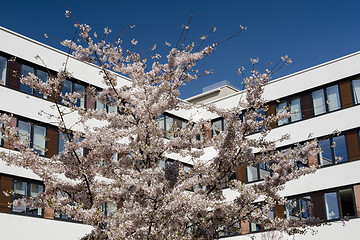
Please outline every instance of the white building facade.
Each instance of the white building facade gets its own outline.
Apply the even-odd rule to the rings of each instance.
[[[307,164],[318,166],[319,170],[315,173],[288,183],[281,194],[289,200],[289,205],[277,206],[274,210],[273,216],[284,217],[300,217],[294,213],[299,211],[302,218],[314,216],[333,223],[330,226],[317,227],[318,234],[314,236],[310,234],[295,237],[295,239],[357,239],[360,213],[360,136],[360,52],[352,54],[273,81],[265,88],[264,98],[268,100],[269,108],[266,114],[275,114],[288,106],[293,115],[289,118],[279,121],[274,127],[269,137],[275,139],[288,132],[292,138],[278,145],[280,150],[285,150],[298,142],[303,142],[310,139],[317,138],[324,152],[309,160]],[[50,101],[32,89],[20,83],[20,76],[12,73],[17,72],[21,75],[32,72],[45,81],[59,70],[68,56],[64,53],[4,28],[0,28],[0,104],[0,112],[14,115],[12,124],[22,131],[31,135],[31,143],[49,150],[43,153],[39,148],[38,153],[48,158],[61,150],[61,142],[56,126],[51,123],[46,116],[37,114],[41,110],[52,112]],[[38,176],[28,170],[7,165],[0,160],[0,239],[77,239],[91,231],[91,227],[59,217],[54,217],[53,209],[35,209],[16,207],[9,205],[15,198],[32,195],[43,190],[44,186]],[[78,61],[70,57],[67,66],[68,70],[73,73],[73,79],[66,82],[63,91],[69,92],[84,91],[89,85],[100,89],[104,86],[99,71],[95,66]],[[232,108],[239,102],[242,92],[230,87],[222,86],[188,100],[193,103],[212,104],[225,108]],[[249,239],[270,236],[271,232],[254,223],[242,222],[240,233],[221,236],[226,239]],[[265,166],[257,165],[238,170],[237,178],[249,184],[253,184],[261,180],[263,174],[271,174]],[[166,118],[170,122],[185,122],[191,114],[185,111],[164,114],[163,124],[166,129]],[[225,126],[223,120],[212,115],[213,131],[221,131]],[[78,103],[87,108],[102,108],[94,102],[85,98]],[[0,151],[14,151],[0,138]],[[119,85],[125,85],[130,83],[129,79],[119,76]],[[1,193],[10,189],[15,190],[16,196],[6,196]],[[231,190],[223,189],[228,197],[232,197]],[[341,134],[334,136],[330,135],[335,130],[339,130]],[[349,219],[344,226],[339,220],[344,218]],[[76,121],[76,116],[69,116],[68,121]],[[296,203],[297,209],[290,208],[291,203]]]

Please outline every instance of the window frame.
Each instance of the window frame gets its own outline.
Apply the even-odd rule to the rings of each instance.
[[[211,136],[212,138],[217,135],[224,131],[225,129],[225,124],[226,126],[224,118],[220,117],[218,118],[212,119],[211,122]],[[220,122],[221,128],[219,132],[220,133],[215,133],[214,127],[214,123],[216,122]]]
[[[108,113],[112,113],[114,112],[119,113],[119,109],[116,105],[114,106],[109,106],[109,104],[107,103],[102,103],[98,100],[95,100],[95,109],[98,113],[99,112],[103,110],[104,110]],[[114,99],[106,95],[106,97],[109,103],[110,102],[114,102]],[[97,96],[99,94],[99,90],[97,90],[96,93]],[[101,109],[97,109],[101,106],[99,105],[102,105],[102,107]],[[110,108],[114,108],[114,110],[111,110],[110,112]]]
[[[313,218],[314,216],[314,206],[311,194],[305,194],[307,195],[303,195],[294,197],[287,198],[287,201],[284,206],[285,213],[285,217],[288,219],[304,219]],[[296,216],[289,214],[290,210],[288,212],[288,208],[287,208],[289,200],[290,201],[296,201],[296,204],[299,209],[299,211],[298,216]],[[310,213],[308,217],[305,217],[304,218],[302,209],[304,209],[301,200],[304,199],[305,199],[311,203],[310,208],[306,208],[307,211],[305,212],[309,213],[310,210]],[[292,210],[295,208],[291,209]],[[310,199],[307,199],[308,198]]]
[[[263,175],[263,174],[261,175],[261,170],[268,171],[270,176],[272,176],[273,173],[271,169],[270,168],[270,163],[266,162],[267,163],[259,163],[254,166],[255,165],[247,166],[246,169],[246,183],[252,183],[262,181],[265,179],[260,176],[264,176]],[[250,167],[256,168],[256,176],[257,174],[256,180],[253,180],[249,181],[248,170],[249,166]],[[260,164],[264,164],[265,168],[261,168]]]
[[[74,105],[78,107],[82,107],[86,109],[87,98],[86,97],[86,84],[83,83],[79,81],[75,80],[65,79],[61,87],[61,94],[65,95],[67,93],[73,94],[74,92],[78,92],[80,91],[75,91],[75,85],[77,84],[83,87],[84,87],[83,98],[77,100],[77,101]],[[64,87],[66,83],[66,81],[70,83],[70,92],[63,92]],[[65,105],[62,101],[63,99],[60,95],[59,103],[63,105]],[[83,105],[82,103],[83,100]]]
[[[345,217],[347,217],[351,219],[353,218],[357,218],[356,201],[354,191],[354,189],[352,185],[351,186],[338,188],[324,191],[322,195],[323,196],[324,212],[324,220],[329,222],[333,221],[337,221],[342,219]],[[340,197],[340,193],[338,192],[345,190],[349,190],[350,188],[351,192],[352,196],[351,196],[354,215],[350,216],[344,216]],[[328,219],[327,208],[325,194],[329,194],[331,193],[335,193],[336,195],[337,204],[337,208],[339,215],[339,217],[338,218],[334,218]]]
[[[0,64],[0,68],[3,69],[2,74],[0,74],[0,86],[7,86],[8,80],[8,72],[9,58],[4,56],[5,55],[0,54],[0,58],[4,58],[6,61],[6,66],[1,66]],[[2,75],[6,75],[3,77],[6,79],[2,79]],[[2,82],[3,80],[3,84]]]
[[[18,182],[26,183],[25,195],[21,195],[26,198],[30,198],[31,196],[31,186],[32,184],[36,185],[35,184],[42,187],[42,191],[40,191],[37,193],[44,192],[45,190],[45,185],[41,182],[39,181],[22,178],[14,178],[12,182],[12,187],[14,191],[14,195],[13,193],[11,197],[11,201],[12,203],[17,199],[16,197],[15,188],[15,184],[18,180]],[[28,216],[44,218],[44,208],[33,208],[36,209],[40,209],[41,213],[40,215],[36,214],[31,214],[30,211],[31,211],[30,207],[26,206],[25,208],[25,212],[18,212],[14,211],[14,208],[13,203],[11,206],[11,212],[12,214],[23,215]]]
[[[323,141],[328,140],[330,144],[329,145],[331,156],[331,163],[327,164],[322,164],[322,156],[321,158],[322,153],[321,151],[318,155],[318,164],[320,167],[324,167],[331,166],[344,163],[349,162],[349,154],[348,145],[347,141],[346,134],[342,134],[337,136],[332,137],[319,141],[319,143]],[[343,158],[342,160],[337,162],[336,157],[337,157],[335,151],[336,146],[334,147],[332,147],[334,141],[333,140],[334,138],[338,138],[336,137],[343,137],[344,139],[345,147],[344,151],[346,152],[346,157],[345,161]],[[319,147],[321,148],[320,144]],[[335,143],[336,145],[336,142]]]
[[[340,110],[342,109],[342,105],[341,98],[340,88],[338,83],[334,83],[336,84],[327,85],[317,89],[312,90],[311,93],[312,102],[313,116],[319,116],[328,113]],[[337,90],[338,103],[339,107],[335,109],[331,110],[329,110],[329,105],[328,100],[329,102],[328,90],[326,89],[328,89],[336,86]],[[320,91],[322,91],[324,99],[324,112],[319,113],[317,114],[315,113],[314,98],[314,93]]]
[[[271,230],[271,228],[266,227],[258,223],[249,222],[249,229],[250,233],[255,233],[267,231]],[[273,220],[276,218],[275,209],[275,207],[271,207],[270,211],[268,212],[267,216]],[[253,230],[253,225],[255,228],[255,230]],[[270,213],[273,216],[271,217],[270,217]],[[261,205],[258,206],[261,207]]]
[[[33,148],[35,152],[39,154],[39,156],[43,156],[45,157],[47,153],[48,137],[48,131],[47,127],[41,124],[38,124],[31,121],[24,120],[20,118],[20,120],[18,117],[17,122],[17,127],[20,131],[19,127],[19,123],[20,121],[25,123],[28,124],[29,124],[30,128],[29,140],[30,148]],[[44,154],[37,152],[41,150],[37,149],[34,149],[34,127],[35,126],[41,127],[45,128],[45,135],[44,137],[43,135],[45,144],[44,153],[42,153]]]
[[[302,102],[301,97],[296,95],[296,96],[286,99],[283,100],[276,104],[276,113],[278,114],[283,112],[284,111],[284,107],[280,109],[279,106],[280,104],[284,104],[285,102],[285,106],[288,110],[291,115],[289,118],[282,119],[278,121],[277,122],[277,127],[300,121],[303,120],[302,113]],[[300,111],[293,113],[291,111],[292,102],[296,100],[299,100]],[[292,116],[296,114],[297,114],[301,117],[298,119],[292,120]]]
[[[43,94],[40,94],[38,91],[31,87],[27,85],[20,82],[19,85],[19,91],[23,93],[38,97],[40,98],[47,99],[47,96]],[[25,75],[24,72],[23,67],[25,66],[33,69],[33,71],[32,73],[36,76],[41,80],[42,80],[38,75],[38,71],[40,71],[47,74],[47,77],[46,82],[48,82],[50,75],[48,72],[38,68],[38,67],[31,65],[33,64],[22,63],[20,68],[21,74],[22,77],[26,77],[29,72],[28,71]],[[31,93],[24,90],[26,89],[22,89],[22,86],[25,86],[25,88],[30,88]]]
[[[158,125],[162,130],[167,131],[170,129],[167,129],[167,118],[171,118],[174,120],[169,124],[175,123],[177,127],[182,128],[184,128],[186,126],[187,122],[187,120],[182,118],[165,112],[166,113],[161,114],[157,119],[158,123]],[[176,120],[180,121],[181,123],[181,127],[178,125]],[[162,127],[160,123],[161,121],[163,122],[162,125]]]
[[[354,106],[357,105],[359,105],[360,103],[360,93],[358,97],[356,94],[356,93],[354,85],[354,81],[359,81],[359,94],[360,92],[360,78],[355,78],[357,79],[352,79],[351,82],[352,98]]]

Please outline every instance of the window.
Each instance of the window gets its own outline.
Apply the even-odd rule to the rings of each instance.
[[[27,141],[29,141],[29,147],[33,148],[35,152],[36,152],[41,155],[45,155],[46,141],[46,129],[45,127],[34,124],[20,120],[18,122],[19,134],[22,140]]]
[[[267,230],[271,229],[270,228],[266,226],[264,226],[258,223],[250,223],[250,231],[251,233]],[[275,219],[275,209],[273,206],[267,214],[268,219],[272,220]]]
[[[355,210],[353,194],[352,188],[347,188],[349,189],[345,189],[337,191],[332,192],[324,193],[325,208],[326,214],[326,218],[327,220],[331,220],[338,219],[344,217],[352,217],[356,215]]]
[[[79,99],[77,101],[75,105],[75,106],[80,107],[85,107],[85,86],[75,82],[73,82],[69,80],[65,80],[63,84],[62,90],[61,92],[64,97],[66,93],[72,94],[70,93],[80,92],[82,95],[83,96]],[[62,97],[60,101],[62,102],[63,98]]]
[[[340,97],[338,86],[339,85],[335,85],[325,88],[327,89],[322,89],[312,92],[313,105],[314,111],[314,116],[319,115],[324,113],[333,111],[341,108]]]
[[[223,226],[218,226],[216,230],[218,236],[217,236],[218,238],[225,237],[240,235],[241,233],[241,226],[240,222],[236,222],[230,226],[225,225],[227,226],[221,225]]]
[[[165,114],[158,116],[158,123],[160,128],[166,131],[170,130],[171,128],[171,126],[175,125],[175,127],[180,128],[185,128],[186,124],[187,123],[183,120],[179,118]]]
[[[298,121],[302,119],[301,106],[300,98],[295,98],[288,101],[288,100],[281,102],[278,104],[277,109],[278,113],[281,113],[285,111],[288,107],[290,110],[291,117],[290,118],[282,119],[278,121],[278,126],[279,126],[292,122]]]
[[[222,188],[224,189],[229,187],[229,183],[233,180],[235,180],[239,177],[237,177],[237,173],[235,172],[231,174],[229,174],[231,175],[226,178],[224,177],[221,181]]]
[[[7,74],[7,58],[0,56],[0,85],[6,85],[7,81],[6,82]]]
[[[258,181],[263,179],[263,176],[271,175],[270,163],[259,163],[259,164],[252,166],[248,166],[246,172],[247,182],[251,182]]]
[[[48,81],[48,73],[23,64],[21,69],[21,73],[23,77],[27,76],[29,74],[27,73],[32,73],[36,75],[41,81],[46,82]],[[33,95],[44,98],[46,98],[47,97],[41,94],[37,91],[32,88],[28,85],[20,83],[20,91]]]
[[[355,104],[359,104],[360,102],[360,79],[356,79],[358,80],[353,80],[352,82],[353,94],[354,98],[354,102]]]
[[[24,181],[18,180],[14,180],[14,192],[13,201],[17,199],[28,198],[33,198],[37,196],[40,192],[43,192],[43,186],[42,184]],[[16,206],[12,205],[12,212],[15,213],[19,213],[31,215],[42,216],[43,214],[43,209],[41,208],[35,208],[27,207],[21,204]]]
[[[65,149],[65,142],[69,140],[66,134],[59,132],[58,137],[58,153],[60,153],[64,151]],[[76,153],[80,156],[84,156],[84,149],[82,148],[78,148],[77,150],[76,148]],[[81,142],[83,138],[74,141],[77,143]],[[72,137],[73,136],[69,137],[72,138]]]
[[[301,219],[313,217],[313,206],[312,201],[310,196],[305,196],[299,198],[291,199],[286,202],[285,207],[286,217],[289,219],[297,218],[301,218]]]
[[[345,135],[342,135],[323,140],[318,142],[320,149],[321,147],[321,151],[319,154],[319,164],[322,166],[330,165],[335,164],[340,162],[344,162],[348,161],[347,147]]]
[[[277,109],[278,113],[284,113],[282,112],[286,111],[287,105],[287,101],[283,101],[285,102],[282,102],[278,104],[278,108]],[[282,119],[278,121],[278,126],[280,126],[288,123],[289,121],[289,119],[287,118],[283,119]]]
[[[213,120],[212,123],[212,136],[216,136],[217,135],[221,132],[224,131],[225,127],[225,123],[224,119],[220,118],[221,119]]]
[[[117,210],[117,204],[115,204],[110,202],[106,202],[101,205],[100,204],[100,209],[107,218],[109,216]]]
[[[314,111],[314,115],[318,115],[326,112],[325,102],[324,91],[325,90],[321,89],[317,91],[315,91],[312,93],[313,105]]]
[[[60,153],[64,151],[65,149],[65,141],[69,140],[68,139],[66,134],[59,132],[58,137],[58,153]]]
[[[117,106],[113,105],[114,99],[110,98],[111,97],[106,96],[106,102],[108,103],[101,103],[101,102],[97,100],[96,103],[95,109],[98,111],[105,110],[109,113],[115,112],[116,114],[118,111]]]

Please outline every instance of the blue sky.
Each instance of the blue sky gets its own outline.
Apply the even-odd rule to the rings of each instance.
[[[218,47],[214,53],[199,64],[199,70],[214,69],[215,73],[210,76],[203,77],[181,88],[181,98],[186,98],[202,92],[202,88],[223,80],[228,80],[236,87],[241,88],[242,77],[237,74],[237,69],[243,65],[246,69],[252,68],[249,61],[250,57],[259,57],[262,64],[266,66],[268,62],[276,62],[282,55],[287,55],[293,59],[293,63],[276,74],[275,78],[295,72],[360,50],[360,1],[333,0],[299,1],[246,0],[198,1],[194,0],[170,1],[127,0],[111,1],[49,0],[45,1],[39,0],[21,1],[3,1],[1,5],[2,11],[0,25],[14,31],[54,47],[62,49],[56,40],[44,37],[44,33],[48,33],[62,39],[70,38],[74,35],[73,23],[64,16],[65,8],[63,4],[68,6],[79,22],[88,24],[100,33],[105,26],[111,28],[114,35],[119,34],[128,26],[132,24],[137,25],[126,37],[123,41],[129,41],[134,38],[139,41],[138,48],[145,49],[153,45],[164,46],[165,41],[175,43],[181,31],[181,25],[188,22],[189,16],[193,13],[193,18],[188,39],[195,40],[208,31],[214,25],[218,30],[210,37],[209,42],[219,42],[237,31],[240,25],[248,26],[248,30],[231,40]]]

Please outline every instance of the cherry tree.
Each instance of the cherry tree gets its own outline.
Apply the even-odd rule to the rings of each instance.
[[[82,239],[214,239],[227,232],[240,232],[241,222],[251,222],[260,224],[267,228],[294,233],[303,231],[306,227],[317,222],[312,220],[288,220],[284,218],[268,218],[269,211],[276,205],[284,205],[286,200],[278,194],[285,183],[301,176],[315,171],[315,167],[297,168],[295,162],[317,153],[317,142],[313,141],[297,146],[286,152],[276,151],[276,142],[289,138],[286,134],[280,139],[268,140],[272,123],[290,116],[287,110],[277,115],[263,115],[267,108],[266,101],[262,96],[266,84],[270,81],[272,73],[291,62],[285,55],[274,68],[260,73],[256,67],[257,59],[251,59],[254,67],[246,77],[243,69],[238,70],[243,77],[245,89],[237,107],[225,109],[211,105],[199,107],[179,99],[179,88],[186,83],[194,80],[201,76],[195,69],[196,63],[212,53],[219,44],[205,45],[208,34],[186,45],[188,26],[184,26],[183,34],[176,46],[166,43],[169,49],[166,59],[155,53],[156,45],[144,54],[135,53],[134,49],[126,50],[122,47],[122,37],[111,43],[105,42],[111,32],[107,27],[102,35],[93,32],[88,25],[76,23],[80,39],[66,40],[61,43],[70,49],[72,56],[81,61],[88,62],[99,68],[105,86],[100,92],[90,86],[86,91],[87,98],[118,109],[113,111],[86,109],[78,104],[84,93],[78,92],[62,94],[63,81],[72,77],[66,66],[45,83],[32,74],[22,78],[22,82],[34,88],[52,100],[57,113],[48,116],[56,123],[65,144],[63,151],[49,158],[42,157],[29,147],[28,140],[18,134],[18,130],[10,126],[11,116],[1,115],[0,120],[3,124],[2,133],[4,140],[12,143],[18,152],[1,152],[1,158],[8,163],[30,169],[42,179],[47,188],[35,198],[17,200],[13,204],[28,204],[32,206],[53,208],[57,214],[65,214],[71,218],[93,226],[93,231]],[[209,112],[223,118],[226,123],[226,129],[211,137],[210,119],[203,119],[195,114],[185,123],[180,126],[175,124],[164,130],[159,124],[159,116],[166,112],[181,110],[199,112]],[[264,180],[255,184],[248,185],[231,175],[239,169],[260,163],[267,164],[273,174],[264,176]],[[223,186],[224,180],[237,197],[230,200],[224,195]],[[132,81],[125,87],[117,84],[118,74],[128,76]],[[169,160],[170,154],[188,159],[192,166],[185,168],[183,163],[175,159]],[[67,114],[76,114],[78,120],[75,127],[67,122]],[[133,39],[133,46],[138,43]]]

